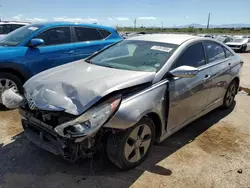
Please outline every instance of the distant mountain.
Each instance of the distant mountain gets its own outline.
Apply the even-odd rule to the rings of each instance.
[[[250,28],[250,24],[224,24],[220,25],[211,25],[208,27],[213,28],[241,28],[246,27]],[[199,28],[205,28],[208,26],[200,24],[193,23],[189,25],[177,26],[177,28],[186,28],[190,27]]]

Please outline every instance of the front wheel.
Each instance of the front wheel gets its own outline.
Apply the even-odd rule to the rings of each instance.
[[[146,117],[144,117],[134,126],[122,132],[116,134],[112,134],[108,139],[107,144],[107,154],[112,163],[121,169],[130,169],[135,167],[143,162],[146,158],[154,142],[155,138],[155,131],[154,124],[152,120]]]
[[[242,46],[240,52],[242,53],[246,52],[246,46]]]
[[[237,93],[238,85],[236,81],[234,79],[229,85],[227,89],[226,93],[223,100],[223,104],[222,107],[225,108],[230,108],[232,105],[235,98],[235,96]]]
[[[8,73],[0,72],[0,96],[1,96],[1,94],[6,90],[12,88],[15,92],[20,93],[22,93],[23,89],[22,88],[23,83],[20,78],[10,73]],[[2,103],[1,101],[2,101],[1,97],[0,97],[0,103]]]

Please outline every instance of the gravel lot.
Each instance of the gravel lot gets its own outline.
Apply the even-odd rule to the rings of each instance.
[[[148,159],[141,166],[129,171],[120,171],[109,162],[105,156],[92,159],[83,159],[73,164],[49,153],[37,147],[28,141],[23,135],[20,123],[20,118],[17,111],[0,111],[0,187],[5,188],[28,187],[32,188],[41,187],[52,187],[54,188],[71,187],[141,187],[145,188],[150,187],[225,187],[229,188],[250,187],[250,124],[250,111],[248,112],[250,105],[250,98],[245,92],[241,92],[237,95],[235,107],[226,111],[220,110],[216,110],[186,127],[166,140],[160,145],[155,145]],[[242,85],[250,87],[250,53],[241,54],[245,62],[242,74]]]

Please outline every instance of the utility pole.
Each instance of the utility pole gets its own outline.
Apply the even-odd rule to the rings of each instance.
[[[134,24],[134,28],[135,30],[136,26],[137,21],[135,17]]]
[[[162,30],[163,28],[163,20],[162,22]]]
[[[208,16],[207,29],[209,29],[210,21],[210,14],[209,12]]]

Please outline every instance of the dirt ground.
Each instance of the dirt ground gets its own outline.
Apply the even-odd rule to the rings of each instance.
[[[155,145],[148,159],[141,166],[129,171],[121,171],[111,164],[105,156],[92,159],[84,159],[73,164],[64,160],[37,147],[31,143],[24,137],[20,123],[20,118],[17,111],[0,111],[0,188],[14,188],[18,187],[33,188],[51,187],[55,188],[72,187],[103,187],[107,188],[114,187],[176,187],[180,188],[197,187],[201,188],[205,187],[250,188],[250,150],[250,96],[241,91],[236,98],[236,102],[233,108],[225,111],[219,109],[212,112],[191,124],[169,138],[159,145]],[[250,86],[250,53],[240,54],[245,62],[242,74],[242,85],[246,86]]]

